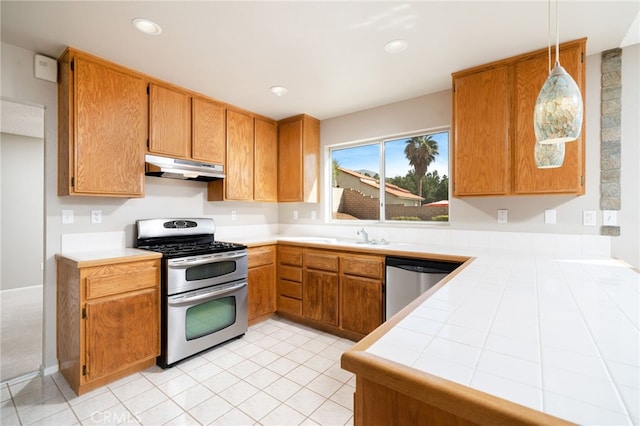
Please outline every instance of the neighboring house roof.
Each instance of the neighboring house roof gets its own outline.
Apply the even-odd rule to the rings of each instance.
[[[385,192],[392,195],[402,199],[417,200],[424,200],[424,198],[412,193],[405,189],[395,185],[389,183],[385,183]],[[368,185],[374,188],[379,189],[380,187],[379,180],[374,178],[357,172],[349,169],[338,167],[338,170],[342,172],[353,176],[359,179],[362,184]]]
[[[434,206],[432,207],[441,206],[447,206],[449,205],[449,201],[447,200],[439,200],[441,201],[431,202],[433,203],[424,204],[424,206]]]

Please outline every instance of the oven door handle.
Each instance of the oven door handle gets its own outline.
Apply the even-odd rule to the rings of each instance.
[[[169,260],[168,264],[169,268],[174,269],[185,269],[189,267],[196,266],[209,263],[215,263],[221,261],[225,261],[237,259],[247,256],[246,253],[238,253],[232,255],[224,256],[206,255],[203,257],[188,261],[180,261],[176,262]]]
[[[203,300],[215,298],[227,294],[232,293],[248,285],[245,281],[240,283],[235,285],[221,290],[213,291],[207,293],[185,298],[181,298],[174,301],[169,298],[168,305],[171,306],[177,306]]]

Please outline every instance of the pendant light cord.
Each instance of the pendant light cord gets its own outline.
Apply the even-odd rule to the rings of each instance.
[[[552,73],[551,72],[551,0],[548,0],[548,74]]]
[[[558,17],[559,11],[558,13],[559,7],[559,0],[555,0],[556,2],[556,12],[555,16],[556,22],[556,59],[555,57],[557,66],[558,65],[560,64],[559,57],[559,15]]]

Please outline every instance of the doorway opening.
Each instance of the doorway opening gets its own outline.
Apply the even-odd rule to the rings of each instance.
[[[2,126],[0,134],[0,230],[2,237],[0,248],[0,383],[41,370],[43,350],[43,308],[44,214],[44,108],[2,99]]]

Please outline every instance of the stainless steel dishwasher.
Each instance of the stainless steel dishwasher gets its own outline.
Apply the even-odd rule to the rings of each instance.
[[[420,259],[410,258],[386,257],[385,306],[385,321],[391,317],[458,267],[460,263]]]

